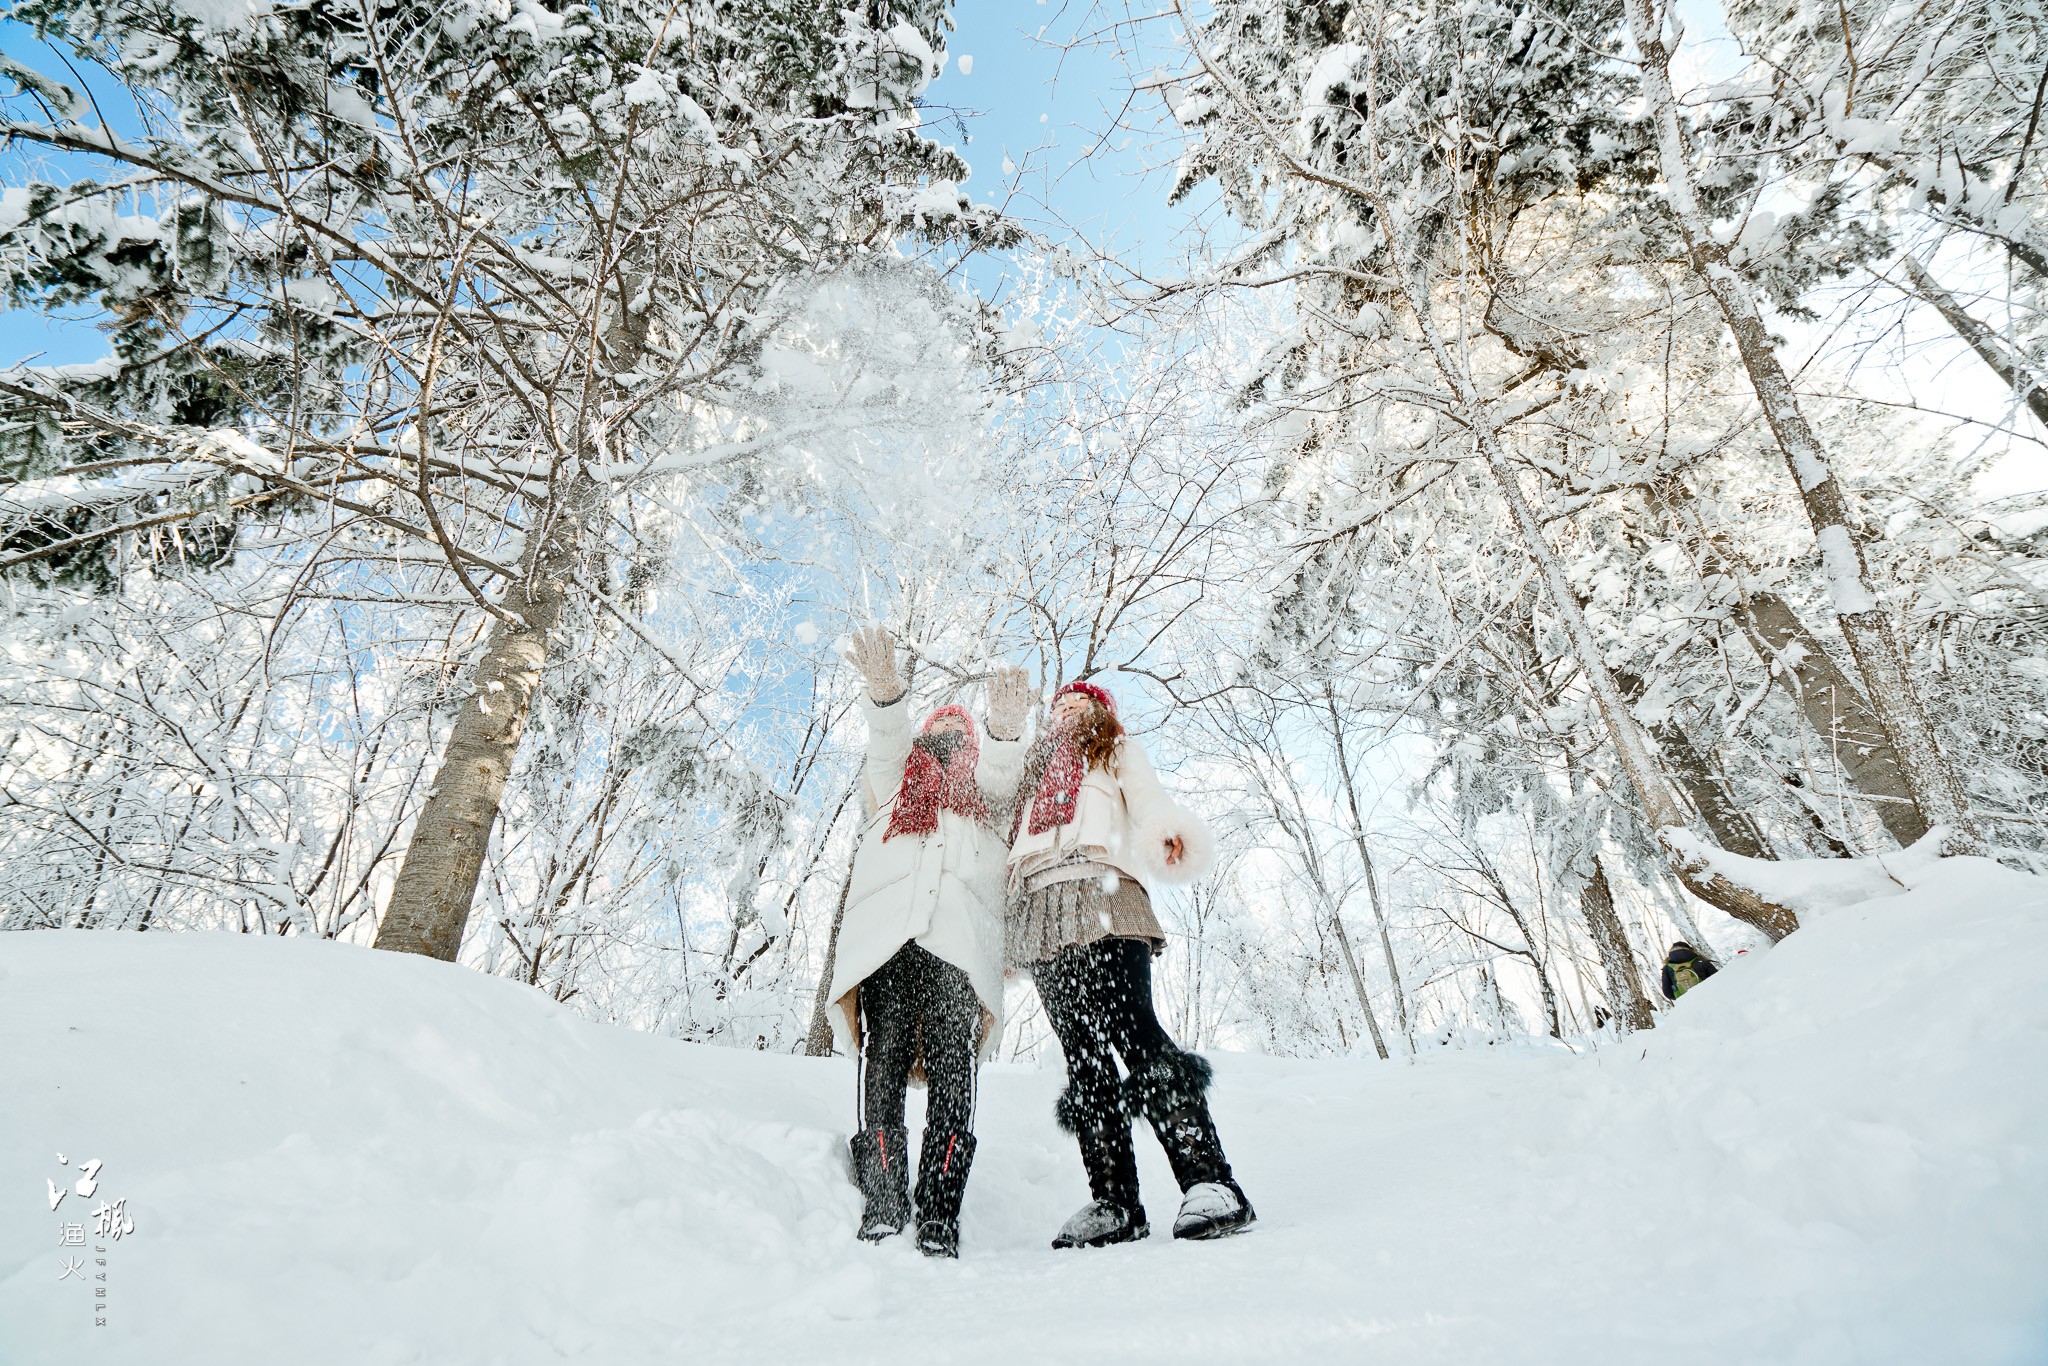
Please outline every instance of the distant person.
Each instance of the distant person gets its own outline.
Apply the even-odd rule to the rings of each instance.
[[[918,1248],[928,1256],[958,1257],[960,1205],[976,1146],[971,1127],[977,1059],[993,1053],[1002,1018],[1004,823],[1011,810],[1025,754],[1018,738],[1032,699],[1022,670],[999,668],[989,686],[989,741],[983,745],[965,708],[944,705],[925,718],[914,737],[892,641],[880,628],[856,632],[847,658],[863,672],[869,735],[864,776],[863,825],[841,923],[829,997],[860,1061],[859,1130],[850,1141],[855,1178],[866,1200],[858,1237],[874,1242],[901,1232],[912,1217],[905,1091],[919,1063],[927,1086],[927,1109],[915,1193]]]
[[[1661,971],[1661,988],[1666,999],[1674,1002],[1688,991],[1719,971],[1714,963],[1699,953],[1686,941],[1680,940],[1673,943]]]
[[[1055,1107],[1057,1122],[1077,1138],[1093,1199],[1068,1219],[1053,1243],[1054,1248],[1093,1247],[1136,1240],[1150,1232],[1140,1198],[1131,1127],[1134,1116],[1150,1121],[1184,1196],[1172,1230],[1176,1238],[1211,1238],[1239,1231],[1256,1218],[1223,1152],[1206,1099],[1212,1071],[1206,1060],[1177,1046],[1158,1021],[1152,997],[1151,959],[1165,941],[1146,884],[1190,881],[1211,861],[1204,823],[1169,799],[1139,742],[1122,731],[1110,693],[1078,680],[1055,693],[1049,727],[1029,748],[1010,851],[1006,959],[1012,966],[1029,970],[1066,1060],[1067,1084]]]

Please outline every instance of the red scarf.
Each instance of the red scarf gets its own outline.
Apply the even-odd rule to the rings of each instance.
[[[1074,818],[1079,789],[1085,776],[1085,766],[1073,737],[1074,727],[1068,725],[1057,734],[1054,750],[1046,764],[1033,797],[1028,832],[1035,835],[1068,823]],[[1053,703],[1069,692],[1087,696],[1115,716],[1117,708],[1113,697],[1104,689],[1084,681],[1074,681],[1063,686],[1054,694]]]
[[[925,720],[921,733],[930,733],[934,722],[951,714],[968,722],[960,745],[943,766],[927,751],[914,745],[905,763],[902,781],[883,840],[887,840],[899,834],[926,835],[937,831],[939,809],[946,809],[986,825],[991,818],[975,778],[978,756],[978,738],[970,716],[961,706],[943,706]]]
[[[1068,823],[1074,818],[1078,792],[1086,772],[1070,726],[1057,739],[1053,752],[1046,764],[1033,797],[1028,825],[1029,833],[1035,835]]]

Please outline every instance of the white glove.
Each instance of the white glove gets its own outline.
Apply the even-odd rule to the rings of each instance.
[[[988,701],[988,726],[991,737],[1000,740],[1016,740],[1021,734],[1025,718],[1035,698],[1035,692],[1024,669],[1010,667],[998,667],[987,683]]]
[[[858,668],[865,678],[870,698],[878,705],[888,705],[901,698],[905,690],[897,666],[895,647],[887,631],[877,626],[853,631],[850,647],[843,657]]]

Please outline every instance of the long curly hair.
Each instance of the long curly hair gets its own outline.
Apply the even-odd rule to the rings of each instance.
[[[1087,770],[1102,770],[1116,777],[1120,744],[1125,732],[1118,718],[1106,708],[1091,700],[1089,712],[1075,723],[1073,734],[1074,741]]]
[[[1072,734],[1085,771],[1098,769],[1118,777],[1117,762],[1124,730],[1116,716],[1098,703],[1091,701],[1090,710],[1076,722]],[[1035,791],[1057,747],[1058,735],[1050,726],[1039,731],[1027,753],[1020,792],[1027,794]]]

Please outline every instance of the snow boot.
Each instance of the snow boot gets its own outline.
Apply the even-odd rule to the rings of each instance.
[[[1056,1249],[1105,1246],[1139,1240],[1149,1235],[1149,1227],[1142,1205],[1122,1206],[1102,1200],[1092,1200],[1068,1219],[1050,1246]]]
[[[1236,1182],[1232,1181],[1196,1183],[1185,1191],[1183,1201],[1172,1228],[1172,1236],[1177,1239],[1205,1240],[1227,1236],[1242,1231],[1256,1220],[1256,1214]]]
[[[1169,1160],[1184,1199],[1171,1231],[1176,1239],[1209,1239],[1241,1231],[1257,1219],[1254,1211],[1234,1179],[1209,1112],[1206,1095],[1213,1074],[1209,1063],[1198,1055],[1178,1050],[1155,1059],[1132,1074],[1125,1083],[1128,1107],[1147,1116]]]
[[[1153,1119],[1154,1128],[1185,1197],[1171,1231],[1176,1239],[1209,1239],[1240,1231],[1256,1220],[1256,1214],[1233,1177],[1205,1101],[1197,1101],[1194,1105]]]
[[[918,1221],[917,1246],[925,1256],[957,1258],[959,1242],[959,1212],[976,1145],[975,1137],[967,1132],[937,1134],[927,1133],[923,1141],[915,1200]]]
[[[864,1241],[877,1241],[901,1232],[909,1220],[911,1212],[908,1194],[908,1130],[896,1125],[858,1132],[850,1141],[855,1182],[865,1198],[865,1207],[857,1237]]]
[[[1094,1199],[1068,1219],[1051,1245],[1055,1248],[1098,1247],[1138,1240],[1148,1236],[1149,1226],[1139,1197],[1138,1178],[1128,1119],[1120,1117],[1111,1121],[1088,1124],[1076,1134]]]

